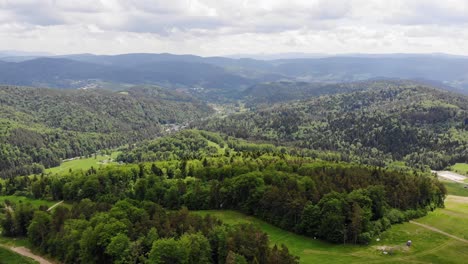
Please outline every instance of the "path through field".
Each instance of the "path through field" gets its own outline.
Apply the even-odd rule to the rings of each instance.
[[[40,256],[36,255],[29,250],[28,248],[22,247],[9,247],[9,249],[23,256],[28,257],[38,262],[40,263],[38,264],[53,264],[53,263],[45,259]]]
[[[433,231],[444,235],[462,242],[467,243],[468,243],[468,240],[461,238],[458,237],[445,232],[434,227],[427,225],[423,224],[413,221],[408,221],[411,223],[425,228]]]
[[[63,200],[53,205],[49,208],[47,209],[48,213],[50,211],[57,206],[64,202]]]

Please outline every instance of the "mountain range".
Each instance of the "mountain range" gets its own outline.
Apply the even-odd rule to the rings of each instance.
[[[52,56],[29,56],[0,58],[0,80],[1,84],[61,88],[84,88],[88,87],[109,88],[121,85],[151,84],[169,88],[227,91],[239,93],[255,85],[262,83],[283,81],[319,83],[336,83],[374,79],[411,79],[436,84],[455,91],[468,93],[468,57],[440,54],[427,54],[423,55],[407,54],[375,55],[355,54],[325,57],[263,60],[246,58],[210,57],[203,57],[192,55],[154,54],[140,53],[140,54],[104,55],[83,54]]]

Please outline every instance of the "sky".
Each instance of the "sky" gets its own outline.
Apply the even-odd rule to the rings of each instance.
[[[143,52],[154,53],[196,54],[206,56],[237,54],[318,53],[334,54],[347,53],[444,53],[468,55],[468,0],[256,0],[101,0],[0,0],[0,50],[42,51],[57,54],[83,53],[114,54]]]

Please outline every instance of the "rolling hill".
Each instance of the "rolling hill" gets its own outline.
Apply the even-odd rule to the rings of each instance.
[[[122,92],[114,92],[102,90],[61,90],[7,86],[1,86],[0,91],[0,141],[1,145],[0,166],[0,172],[2,176],[27,174],[33,171],[40,171],[42,166],[48,167],[58,165],[62,159],[91,154],[100,149],[114,147],[144,139],[156,137],[163,132],[162,124],[184,123],[210,115],[213,110],[205,104],[185,94],[154,87],[135,87]]]
[[[200,124],[200,128],[218,131],[237,137],[260,141],[272,142],[319,150],[340,151],[344,159],[384,166],[396,161],[405,161],[408,166],[423,168],[429,166],[434,169],[439,169],[455,163],[468,161],[468,97],[408,82],[375,82],[372,89],[364,89],[356,92],[316,97],[307,100],[278,104],[254,111],[206,121]]]
[[[91,84],[98,87],[110,87],[104,83],[121,84],[154,84],[170,88],[190,88],[213,89],[217,92],[229,90],[236,93],[226,93],[224,97],[235,99],[247,88],[266,82],[288,81],[292,82],[337,83],[359,81],[380,78],[405,79],[418,80],[430,83],[438,83],[444,88],[468,94],[468,58],[460,56],[449,56],[441,54],[414,55],[408,54],[380,55],[346,55],[316,58],[267,60],[243,59],[236,59],[221,57],[203,57],[192,55],[152,54],[135,54],[107,55],[80,54],[45,57],[27,57],[5,58],[3,63],[0,63],[0,83],[13,85],[42,86],[61,88],[81,88]]]

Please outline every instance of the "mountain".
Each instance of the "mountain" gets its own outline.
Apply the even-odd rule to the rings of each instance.
[[[165,62],[174,61],[188,63],[196,62],[209,64],[218,66],[234,74],[253,79],[255,75],[272,75],[270,81],[285,79],[313,82],[345,82],[378,78],[418,79],[438,82],[468,91],[468,57],[443,54],[360,54],[340,55],[324,57],[283,59],[270,60],[266,61],[247,58],[236,59],[219,57],[202,57],[191,55],[154,54],[124,54],[109,56],[96,56],[92,55],[68,57],[72,59],[87,62],[117,66],[133,66],[156,62]]]
[[[0,50],[0,59],[1,61],[14,62],[20,62],[48,56],[53,56],[53,54],[45,52],[29,52],[25,51],[9,50]]]
[[[124,84],[158,84],[167,87],[194,87],[217,88],[237,88],[250,85],[255,82],[238,75],[233,74],[220,67],[210,64],[195,62],[179,62],[175,61],[153,62],[132,67],[106,65],[60,58],[40,58],[32,60],[16,63],[4,63],[0,64],[0,83],[13,85],[32,86],[41,86],[57,88],[80,88],[85,87],[90,84],[98,84],[101,82],[106,82]]]
[[[186,123],[209,115],[214,111],[209,107],[185,94],[154,87],[134,87],[126,91],[116,92],[101,90],[60,90],[6,86],[0,86],[0,169],[1,176],[22,175],[41,170],[41,166],[49,167],[58,165],[62,159],[92,154],[98,150],[122,145],[149,138],[153,138],[163,133],[163,124]]]
[[[392,54],[386,55],[360,54],[313,58],[259,60],[247,58],[237,59],[221,57],[203,57],[192,55],[154,54],[141,53],[137,54],[105,55],[81,54],[34,58],[30,60],[10,59],[0,65],[0,83],[13,85],[42,86],[61,88],[81,88],[90,86],[108,88],[121,85],[152,84],[170,88],[198,89],[204,90],[200,97],[212,100],[219,99],[220,95],[224,99],[238,99],[246,88],[266,82],[277,82],[282,81],[320,83],[338,83],[377,79],[408,79],[431,83],[440,83],[442,87],[462,93],[468,93],[468,57],[440,54]]]
[[[395,161],[405,161],[407,165],[424,169],[428,166],[434,169],[441,169],[456,162],[468,162],[468,97],[413,83],[381,81],[373,84],[373,88],[347,93],[315,97],[308,100],[282,103],[250,112],[205,121],[198,126],[201,128],[218,131],[234,136],[252,140],[272,142],[319,150],[328,150],[341,152],[345,160],[350,160],[378,165],[388,165]]]
[[[442,57],[423,56],[419,57],[403,57],[381,58],[341,57],[336,57],[316,59],[278,60],[276,70],[288,76],[293,76],[305,79],[312,79],[316,81],[349,81],[366,79],[380,77],[410,79],[419,78],[424,79],[441,81],[447,84],[453,83],[457,81],[466,81],[468,77],[468,59],[464,58],[448,58]]]
[[[241,97],[246,103],[247,106],[251,108],[256,108],[260,105],[296,100],[330,94],[343,93],[347,93],[359,90],[371,89],[381,87],[382,81],[380,80],[369,80],[371,81],[359,82],[337,83],[317,83],[301,82],[285,81],[262,83],[252,86],[242,92]],[[386,82],[403,83],[403,81],[395,80],[389,80]],[[451,89],[448,86],[447,89]]]

